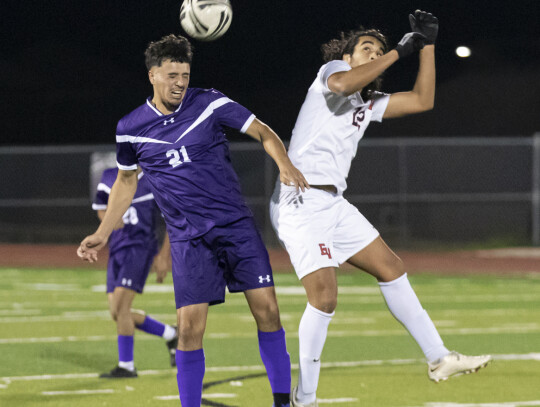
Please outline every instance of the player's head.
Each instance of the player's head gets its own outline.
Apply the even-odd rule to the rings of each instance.
[[[147,69],[150,71],[153,66],[161,66],[164,61],[169,60],[172,62],[187,63],[191,65],[193,55],[191,43],[185,37],[178,35],[171,34],[161,38],[159,41],[150,42],[145,51],[145,61]]]
[[[361,28],[347,32],[341,32],[339,38],[333,39],[322,45],[321,49],[323,54],[323,58],[326,63],[332,60],[345,60],[352,68],[370,62],[385,54],[388,50],[388,42],[386,37],[377,29],[367,29]],[[375,90],[380,90],[382,79],[380,76],[362,90],[362,97],[368,97]]]
[[[145,61],[149,73],[149,77],[154,89],[154,102],[160,102],[172,110],[181,103],[189,84],[191,62],[193,54],[190,42],[184,37],[171,34],[156,41],[150,43],[145,51]]]

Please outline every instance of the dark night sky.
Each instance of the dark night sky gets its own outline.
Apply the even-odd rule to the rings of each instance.
[[[232,0],[234,15],[231,28],[223,38],[211,43],[194,42],[195,48],[191,86],[216,88],[247,107],[277,131],[284,140],[288,138],[306,91],[322,62],[319,47],[342,30],[354,28],[358,25],[381,28],[394,45],[409,29],[407,15],[418,7],[438,15],[441,25],[437,47],[438,84],[435,109],[431,112],[370,127],[367,136],[528,135],[540,130],[540,1],[439,1],[271,0]],[[148,42],[170,33],[182,33],[177,17],[181,1],[162,0],[16,1],[2,1],[0,37],[0,88],[2,96],[0,111],[3,126],[0,141],[4,145],[113,143],[117,120],[144,101],[151,91],[143,61],[143,52]],[[383,90],[393,92],[413,88],[418,58],[411,57],[397,63],[386,72]],[[461,61],[453,51],[459,45],[470,45],[473,56]]]

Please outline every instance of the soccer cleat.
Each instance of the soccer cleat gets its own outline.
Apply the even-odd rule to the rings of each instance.
[[[170,363],[171,367],[176,367],[176,358],[175,360],[176,351],[178,343],[178,334],[174,337],[174,338],[166,342],[166,345],[169,353],[170,359]],[[174,326],[175,330],[178,332],[176,326]]]
[[[296,385],[291,392],[290,407],[318,407],[318,403],[317,400],[311,403],[307,404],[301,403],[296,400],[296,396],[298,389]]]
[[[490,362],[492,358],[490,355],[470,356],[459,354],[458,352],[452,351],[437,363],[428,363],[428,378],[436,382],[444,381],[453,376],[458,376],[464,374],[468,374],[473,373],[486,366]]]
[[[101,374],[99,377],[102,378],[134,378],[138,377],[138,375],[136,369],[132,371],[131,371],[127,369],[117,366],[109,372]]]

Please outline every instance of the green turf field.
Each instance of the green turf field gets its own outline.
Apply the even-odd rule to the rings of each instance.
[[[336,315],[331,324],[327,343],[322,359],[323,365],[318,395],[321,405],[381,407],[489,407],[540,406],[540,274],[511,277],[413,275],[410,279],[420,299],[439,329],[447,347],[469,354],[492,353],[495,359],[492,364],[474,375],[458,377],[437,385],[428,380],[422,353],[404,329],[389,313],[374,281],[364,274],[345,274],[340,277],[340,296]],[[140,374],[140,378],[111,381],[97,378],[98,374],[112,368],[117,362],[115,325],[109,319],[103,285],[105,271],[65,270],[0,269],[0,407],[44,406],[64,407],[109,406],[179,406],[175,370],[168,366],[168,355],[162,339],[139,333],[135,336],[135,362]],[[225,305],[211,307],[205,341],[207,366],[203,405],[270,407],[272,403],[270,391],[259,357],[255,326],[242,294],[229,295]],[[276,274],[278,296],[293,366],[293,383],[296,382],[298,353],[296,330],[307,300],[294,274]],[[146,293],[136,298],[135,305],[164,322],[175,323],[175,310],[171,282],[157,286],[150,275]]]

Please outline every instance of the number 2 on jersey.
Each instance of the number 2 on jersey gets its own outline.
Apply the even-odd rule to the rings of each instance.
[[[191,161],[187,153],[185,146],[182,146],[181,148],[177,150],[175,149],[169,150],[165,153],[167,157],[172,157],[169,161],[169,163],[173,168],[186,162],[191,162]],[[182,156],[182,160],[180,156],[180,154]]]

